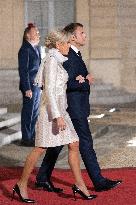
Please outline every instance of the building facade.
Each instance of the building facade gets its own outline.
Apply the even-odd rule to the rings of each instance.
[[[105,83],[112,83],[116,88],[121,89],[122,88],[131,93],[136,93],[136,34],[136,0],[60,0],[5,0],[0,2],[0,36],[1,40],[0,53],[0,72],[4,79],[4,72],[8,77],[8,73],[14,73],[10,78],[17,74],[17,66],[18,68],[17,56],[18,50],[21,44],[23,32],[28,22],[35,22],[38,26],[41,36],[41,45],[44,45],[44,38],[48,32],[54,28],[62,27],[73,21],[80,22],[84,25],[87,35],[87,44],[82,50],[83,55],[89,70],[93,74],[95,78],[100,80]]]

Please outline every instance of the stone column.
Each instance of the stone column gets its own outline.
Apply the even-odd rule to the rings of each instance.
[[[122,68],[122,64],[120,60],[121,58],[121,52],[120,48],[119,39],[120,34],[118,29],[117,8],[117,4],[116,0],[90,0],[90,23],[91,29],[90,33],[91,41],[91,52],[90,65],[91,69],[95,76],[97,78],[101,79],[103,82],[108,83],[113,83],[114,86],[119,87],[121,86],[121,80],[120,71]]]
[[[118,11],[117,9],[118,15],[118,25],[120,33],[120,39],[119,37],[121,52],[121,60],[123,67],[123,68],[120,73],[121,77],[121,85],[127,90],[131,92],[136,92],[136,1],[121,0],[117,0],[118,6]]]
[[[0,30],[1,42],[1,46],[2,50],[0,52],[0,69],[10,69],[17,68],[17,56],[18,50],[21,44],[23,32],[24,22],[24,2],[23,0],[17,1],[19,0],[3,0],[5,1],[0,1]]]
[[[55,20],[54,15],[55,11],[54,4],[54,0],[50,0],[49,2],[48,0],[48,32],[52,31],[53,28],[54,30],[55,24]]]
[[[76,0],[76,6],[75,4],[76,10],[75,15],[76,13],[75,19],[76,17],[76,22],[78,22],[84,25],[84,29],[85,29],[87,35],[87,39],[86,44],[81,50],[82,53],[86,63],[88,65],[88,69],[89,69],[89,65],[90,53],[90,15],[89,17],[90,9],[90,0]]]

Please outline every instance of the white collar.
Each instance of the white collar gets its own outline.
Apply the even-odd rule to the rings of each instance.
[[[31,45],[33,48],[37,46],[38,46],[38,44],[28,41]]]
[[[71,45],[71,48],[78,54],[79,49],[73,45]]]
[[[48,53],[55,57],[58,62],[62,63],[68,60],[68,58],[64,56],[60,53],[58,49],[53,48],[48,50],[50,51]]]

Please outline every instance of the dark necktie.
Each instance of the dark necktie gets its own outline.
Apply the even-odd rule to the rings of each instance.
[[[78,53],[77,53],[79,57],[83,58],[82,57],[81,52],[79,50]]]
[[[39,58],[39,52],[37,46],[34,46],[34,51],[35,49],[36,53],[38,56]]]

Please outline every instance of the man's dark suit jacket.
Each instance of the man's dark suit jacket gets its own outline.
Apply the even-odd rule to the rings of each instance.
[[[76,79],[76,77],[79,75],[83,75],[81,76],[86,77],[88,74],[88,72],[85,64],[81,57],[77,55],[75,51],[71,48],[70,49],[68,55],[68,60],[63,63],[63,65],[67,72],[69,77],[67,85],[67,98],[68,108],[67,110],[72,120],[73,119],[77,119],[86,118],[89,116],[90,112],[89,98],[90,90],[90,86],[88,80],[84,80],[86,81],[83,83],[79,83]]]
[[[28,41],[24,41],[20,49],[18,54],[19,70],[20,81],[20,85],[19,87],[22,92],[24,92],[31,89],[32,91],[33,87],[34,81],[36,75],[38,71],[41,60],[41,57],[39,47],[37,47],[38,54],[33,47]]]

